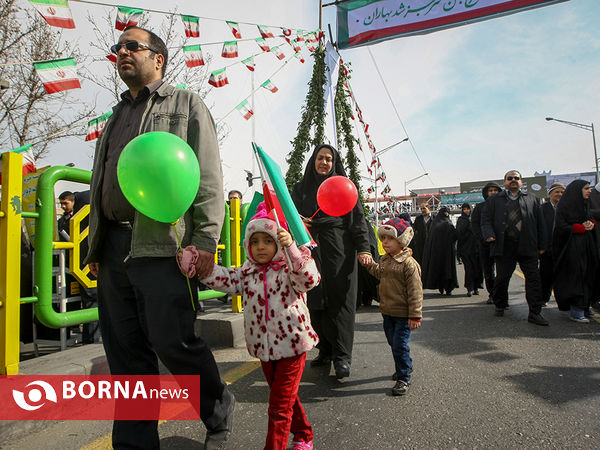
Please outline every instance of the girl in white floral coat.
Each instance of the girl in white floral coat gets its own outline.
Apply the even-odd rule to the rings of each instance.
[[[268,216],[262,203],[258,211],[246,228],[244,244],[248,259],[241,267],[227,268],[215,265],[210,276],[200,281],[214,289],[232,294],[243,295],[244,318],[246,343],[249,353],[261,360],[263,371],[271,389],[269,401],[269,424],[265,449],[286,449],[290,431],[294,434],[293,449],[312,449],[313,430],[307,419],[297,394],[307,354],[318,342],[318,337],[311,325],[309,312],[306,303],[306,292],[320,283],[320,275],[307,247],[298,248],[287,231],[281,227],[278,231],[276,222]],[[282,247],[286,247],[292,267],[289,266]]]

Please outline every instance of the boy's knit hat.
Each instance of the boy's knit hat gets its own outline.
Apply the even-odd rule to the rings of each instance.
[[[378,235],[381,239],[381,236],[386,235],[390,236],[396,239],[403,247],[407,247],[411,241],[414,235],[414,231],[409,222],[403,219],[399,218],[393,218],[382,224],[378,229]]]

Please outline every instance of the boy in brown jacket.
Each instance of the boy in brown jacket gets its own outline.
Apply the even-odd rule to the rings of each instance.
[[[380,304],[380,310],[382,314],[384,331],[388,342],[392,349],[396,371],[393,377],[396,383],[392,390],[392,395],[405,395],[409,388],[412,369],[409,344],[411,331],[421,326],[423,292],[420,266],[412,256],[412,251],[408,246],[414,234],[413,229],[407,221],[399,218],[393,218],[378,228],[378,235],[386,252],[379,263],[373,263],[366,266],[367,270],[374,276],[380,280],[379,290]]]

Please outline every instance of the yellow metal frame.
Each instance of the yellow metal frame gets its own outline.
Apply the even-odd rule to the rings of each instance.
[[[2,180],[0,210],[0,348],[0,375],[13,375],[18,374],[19,364],[20,283],[21,251],[21,221],[22,173],[23,159],[22,155],[12,152],[7,152],[2,155]]]
[[[97,287],[97,281],[90,279],[88,275],[90,271],[88,264],[81,270],[81,242],[89,235],[89,227],[87,227],[82,231],[80,231],[80,227],[81,221],[89,215],[90,205],[88,204],[82,207],[70,220],[70,230],[71,244],[73,244],[72,250],[69,254],[69,265],[71,274],[82,284],[88,288],[93,288]],[[54,247],[57,248],[58,243],[54,243]]]
[[[230,240],[231,244],[231,262],[233,267],[239,267],[241,264],[241,247],[242,243],[240,242],[241,234],[241,218],[240,199],[235,198],[230,200],[230,205],[231,213],[230,224],[231,236]],[[232,312],[238,313],[242,311],[242,297],[239,295],[232,295]]]

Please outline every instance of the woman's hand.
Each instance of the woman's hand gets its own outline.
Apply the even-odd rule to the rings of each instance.
[[[277,234],[277,238],[281,246],[286,248],[290,246],[293,242],[293,240],[289,232],[282,228],[279,228]]]
[[[373,259],[370,253],[360,253],[362,254],[358,254],[357,258],[360,264],[364,266],[369,264],[373,263]]]

